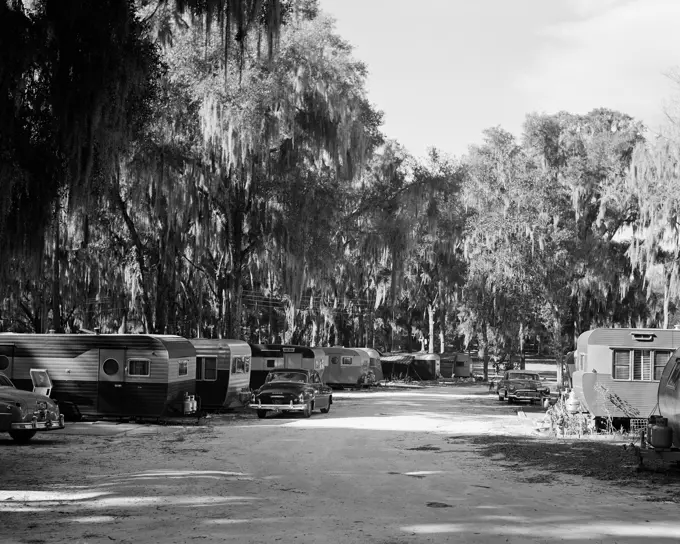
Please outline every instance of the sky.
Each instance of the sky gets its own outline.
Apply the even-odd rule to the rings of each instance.
[[[469,145],[482,143],[485,128],[500,126],[520,137],[525,116],[532,112],[552,114],[561,111],[584,114],[600,106],[620,111],[641,120],[654,132],[664,120],[664,111],[680,93],[680,86],[667,75],[680,66],[680,0],[319,0],[322,11],[336,19],[337,33],[354,46],[355,57],[368,65],[369,75],[367,86],[369,100],[384,112],[384,134],[402,143],[413,155],[423,156],[431,145],[457,157],[466,153]]]

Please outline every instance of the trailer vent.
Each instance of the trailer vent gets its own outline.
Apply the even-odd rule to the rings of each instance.
[[[651,342],[655,340],[656,335],[652,333],[634,333],[634,332],[630,334],[632,336],[634,340],[641,342]]]

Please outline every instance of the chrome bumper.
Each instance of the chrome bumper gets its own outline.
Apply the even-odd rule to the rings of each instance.
[[[288,404],[270,404],[250,403],[248,408],[259,410],[266,410],[289,411],[304,411],[307,405],[306,403],[297,403],[295,404],[291,402]]]
[[[34,430],[45,431],[56,430],[65,428],[64,419],[64,415],[61,414],[58,421],[44,420],[46,421],[39,421],[34,416],[31,422],[15,423],[11,423],[11,430]]]
[[[508,391],[508,397],[512,397],[516,399],[523,400],[534,400],[541,399],[549,395],[542,392],[536,391],[516,391],[512,393]]]

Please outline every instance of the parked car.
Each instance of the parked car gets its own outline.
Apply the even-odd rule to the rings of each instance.
[[[332,389],[324,384],[316,370],[302,369],[288,369],[273,370],[268,374],[263,385],[253,393],[249,407],[256,410],[258,418],[264,418],[269,411],[281,412],[302,412],[304,417],[310,417],[313,410],[318,409],[323,413],[328,413],[332,404]]]
[[[503,378],[499,381],[497,391],[499,400],[507,400],[508,402],[521,401],[528,401],[532,404],[537,403],[542,404],[544,398],[550,396],[550,388],[545,385],[538,374],[520,370],[509,370],[504,373]]]
[[[17,389],[9,377],[0,372],[0,432],[8,432],[13,439],[18,442],[28,442],[39,431],[50,431],[64,428],[64,418],[55,402],[45,395]]]

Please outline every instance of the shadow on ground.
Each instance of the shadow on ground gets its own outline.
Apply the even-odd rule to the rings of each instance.
[[[564,439],[509,436],[461,436],[447,438],[448,443],[458,443],[463,439],[473,445],[480,455],[494,459],[499,465],[516,473],[518,480],[548,483],[562,475],[575,475],[594,479],[621,486],[642,486],[655,491],[655,496],[646,500],[680,502],[680,465],[657,462],[647,462],[640,471],[637,456],[631,443],[615,442],[605,435],[589,439]],[[528,474],[528,471],[543,471],[542,475]]]

